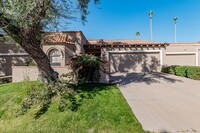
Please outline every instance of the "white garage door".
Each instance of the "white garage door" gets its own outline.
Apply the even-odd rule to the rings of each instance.
[[[110,72],[111,74],[120,73],[125,73],[140,72],[138,73],[145,72],[157,71],[159,70],[160,60],[160,53],[158,52],[151,52],[153,53],[148,52],[148,53],[141,52],[139,53],[111,53],[109,58],[110,60]]]
[[[165,64],[169,66],[172,65],[182,65],[195,66],[196,64],[196,54],[166,54]]]

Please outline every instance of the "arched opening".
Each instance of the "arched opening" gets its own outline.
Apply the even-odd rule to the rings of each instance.
[[[61,52],[60,51],[56,49],[52,49],[49,53],[49,57],[51,66],[61,66]]]

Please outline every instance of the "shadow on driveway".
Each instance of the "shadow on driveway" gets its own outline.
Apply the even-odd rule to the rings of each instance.
[[[112,74],[114,75],[110,77],[110,81],[111,83],[115,83],[119,85],[120,86],[126,85],[132,83],[143,83],[141,82],[148,84],[148,85],[154,83],[160,83],[160,79],[162,79],[167,82],[174,83],[178,82],[182,82],[184,81],[180,80],[173,75],[171,75],[159,72],[153,72],[148,74],[138,73],[125,73],[127,74],[122,73],[116,74]]]

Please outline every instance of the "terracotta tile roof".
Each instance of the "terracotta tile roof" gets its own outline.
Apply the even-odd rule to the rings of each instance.
[[[82,39],[87,40],[85,36],[82,31],[53,31],[49,32],[44,32],[42,33],[47,35],[48,33],[48,35],[51,34],[67,34],[72,36],[76,36],[77,35],[82,37]]]
[[[153,41],[143,40],[104,40],[100,39],[102,40],[88,40],[89,44],[85,45],[85,47],[126,47],[141,46],[164,46],[169,45],[168,43],[152,42]]]
[[[58,43],[71,44],[75,44],[75,43],[69,34],[63,33],[58,33],[60,32],[56,33],[45,33],[43,36],[43,43],[52,43],[53,44]]]
[[[108,44],[110,44],[117,43],[115,44],[119,43],[134,44],[153,44],[151,43],[156,44],[158,44],[158,42],[154,42],[146,40],[104,40],[102,41]],[[89,41],[91,44],[100,42],[101,41],[103,40],[89,40]]]

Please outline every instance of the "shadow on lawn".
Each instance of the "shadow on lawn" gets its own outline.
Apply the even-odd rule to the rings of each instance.
[[[101,91],[108,90],[112,89],[108,86],[112,86],[114,84],[94,84],[90,83],[92,84],[87,84],[73,85],[69,85],[70,87],[63,88],[63,91],[61,92],[69,92],[71,91],[73,93],[67,93],[66,95],[62,95],[65,93],[59,94],[64,96],[60,97],[61,100],[59,102],[58,108],[60,112],[67,111],[65,110],[70,110],[74,112],[78,111],[79,107],[83,106],[84,100],[91,99],[95,98],[96,95],[101,95]],[[49,107],[50,107],[52,98],[51,98],[48,100],[42,101],[46,104],[43,104],[41,108],[35,113],[35,117],[33,117],[37,119],[47,111],[48,111]],[[57,96],[59,96],[58,94]]]
[[[77,93],[77,94],[82,96],[82,99],[93,99],[97,94],[100,95],[102,94],[100,92],[104,90],[108,90],[111,88],[108,86],[112,86],[114,84],[103,84],[99,83],[97,84],[90,83],[86,84],[81,84],[73,87]]]
[[[170,74],[161,73],[157,72],[153,72],[148,74],[138,73],[134,73],[120,74],[113,76],[110,78],[110,82],[115,83],[121,86],[126,85],[132,83],[145,83],[149,85],[149,84],[156,83],[160,83],[160,79],[162,79],[164,81],[171,83],[182,82],[181,80],[174,78],[170,76],[168,75]]]

